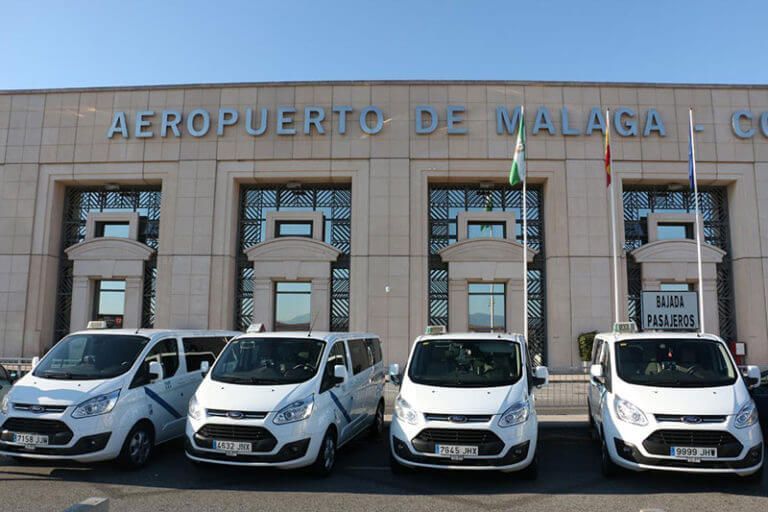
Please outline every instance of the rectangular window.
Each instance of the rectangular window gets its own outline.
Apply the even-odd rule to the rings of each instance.
[[[660,291],[692,291],[694,286],[690,283],[660,283]]]
[[[506,238],[506,222],[500,221],[490,221],[486,222],[480,221],[469,221],[467,224],[467,238]]]
[[[129,222],[125,222],[97,221],[95,225],[95,237],[102,237],[129,238],[130,234],[130,227]]]
[[[657,240],[683,239],[694,239],[693,223],[686,222],[684,223],[659,223],[657,226]]]
[[[285,221],[277,220],[275,227],[275,237],[299,237],[312,238],[313,234],[313,221],[307,221],[298,220],[294,221]]]
[[[501,283],[469,283],[468,287],[469,317],[468,325],[471,332],[505,332],[506,328],[505,309],[505,284]]]
[[[348,340],[349,349],[352,362],[352,368],[353,374],[357,374],[374,365],[374,357],[369,345],[366,342],[367,340],[358,339]]]
[[[94,302],[94,318],[106,321],[109,328],[119,328],[123,327],[123,319],[125,307],[125,281],[121,280],[99,280],[96,284],[96,296]]]
[[[343,342],[336,342],[330,352],[326,364],[320,390],[320,393],[332,388],[335,384],[334,368],[338,365],[348,368],[346,361],[346,353]]]
[[[149,352],[144,359],[141,367],[135,376],[131,386],[133,388],[150,383],[149,366],[150,362],[159,362],[163,369],[163,380],[167,379],[175,375],[178,369],[179,363],[178,344],[176,338],[170,338],[159,341]]]
[[[373,364],[376,364],[382,361],[382,352],[381,347],[380,340],[375,338],[365,340],[366,348],[371,352],[373,360]]]
[[[275,314],[274,331],[304,331],[309,330],[311,322],[311,283],[303,282],[277,282],[275,285],[275,304],[274,308]]]
[[[203,361],[208,361],[209,365],[212,366],[217,357],[228,341],[226,337],[198,337],[194,338],[184,338],[182,341],[185,354],[185,359],[188,372],[199,370]]]

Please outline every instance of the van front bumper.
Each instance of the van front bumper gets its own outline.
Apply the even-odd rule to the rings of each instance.
[[[441,421],[430,421],[417,425],[411,425],[400,421],[397,417],[393,417],[390,427],[390,450],[394,459],[402,465],[418,468],[511,471],[523,470],[532,463],[535,457],[537,438],[537,422],[535,414],[531,414],[527,421],[517,426],[502,428],[496,425],[497,417],[493,416],[489,423],[459,424]],[[481,431],[485,433],[483,442],[477,444],[479,453],[478,457],[466,457],[460,460],[448,457],[440,456],[435,453],[435,443],[425,439],[425,431]],[[462,440],[450,444],[471,444]],[[457,439],[462,439],[462,432],[458,432]]]
[[[624,468],[636,471],[655,470],[694,473],[722,473],[746,476],[759,470],[764,460],[764,443],[759,424],[740,429],[733,426],[733,418],[729,417],[724,423],[696,424],[673,423],[650,420],[648,425],[640,427],[624,423],[610,416],[603,424],[603,433],[608,451],[614,463]],[[671,446],[694,446],[717,447],[719,457],[711,459],[689,460],[669,455]],[[700,439],[710,439],[715,434],[722,436],[717,444],[703,444]],[[691,437],[687,444],[677,443],[681,435]]]
[[[119,456],[122,440],[113,432],[111,413],[90,418],[76,419],[69,417],[67,411],[60,414],[27,414],[18,412],[7,416],[0,415],[0,454],[8,456],[35,459],[46,459],[51,460],[64,459],[87,463],[111,460]],[[13,442],[13,433],[25,433],[49,435],[49,445],[31,446]]]
[[[216,417],[197,420],[188,417],[185,436],[185,454],[192,461],[238,466],[271,467],[282,469],[291,469],[309,466],[316,460],[325,431],[319,428],[314,431],[312,419],[284,425],[275,425],[265,420],[236,420]],[[232,437],[218,437],[219,440],[252,442],[252,451],[248,453],[229,453],[212,448],[215,435],[210,435],[203,427],[208,425],[219,427],[227,426],[251,430],[250,437],[239,438],[235,433]]]

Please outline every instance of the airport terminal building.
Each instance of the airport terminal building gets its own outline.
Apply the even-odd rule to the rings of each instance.
[[[688,184],[688,108],[693,107],[703,232],[702,265],[705,327],[733,343],[751,364],[768,364],[768,86],[749,86],[445,81],[441,82],[321,82],[133,87],[0,92],[0,358],[40,355],[65,334],[99,318],[121,327],[244,328],[256,321],[274,330],[297,329],[373,331],[383,337],[386,361],[404,362],[412,340],[430,324],[444,324],[451,330],[523,331],[523,257],[528,261],[529,342],[537,359],[556,367],[579,366],[578,335],[611,328],[613,300],[609,194],[613,192],[618,212],[620,305],[629,320],[675,327],[687,322],[686,315],[650,315],[643,299],[651,292],[673,292],[689,298],[698,287],[693,196]],[[527,252],[522,245],[522,190],[507,183],[522,104],[527,128]],[[607,188],[602,157],[606,109],[610,109],[614,188]]]

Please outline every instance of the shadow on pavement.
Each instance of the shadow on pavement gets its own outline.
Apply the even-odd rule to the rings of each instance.
[[[713,476],[655,472],[627,473],[607,481],[600,473],[599,451],[585,427],[573,428],[560,428],[541,429],[539,480],[526,481],[513,474],[472,471],[416,471],[394,476],[389,470],[386,441],[357,440],[344,447],[339,454],[334,474],[328,478],[318,478],[302,470],[286,471],[213,465],[199,467],[189,463],[183,453],[183,442],[175,441],[159,447],[154,458],[147,467],[138,471],[124,471],[108,463],[89,466],[66,463],[18,463],[0,457],[0,482],[49,479],[111,486],[115,494],[131,494],[139,490],[206,490],[311,493],[349,493],[356,494],[446,496],[511,494],[542,495],[608,495],[615,494],[634,495],[706,493],[713,492],[745,496],[768,496],[768,486],[765,475],[761,483],[733,476]]]

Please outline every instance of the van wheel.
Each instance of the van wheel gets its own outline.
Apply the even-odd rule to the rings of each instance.
[[[380,440],[384,432],[384,413],[385,407],[383,399],[378,404],[374,418],[374,421],[370,428],[369,432],[369,436],[370,440],[375,441]]]
[[[526,480],[534,481],[538,479],[539,468],[538,455],[535,455],[532,462],[525,468],[519,472],[520,477]]]
[[[604,436],[602,436],[603,438],[601,441],[601,470],[604,477],[608,478],[612,478],[616,476],[620,473],[621,468],[613,462],[610,456]]]
[[[131,429],[124,443],[118,459],[121,465],[127,469],[137,469],[145,465],[151,456],[154,448],[154,434],[152,429],[147,422],[140,422]]]
[[[337,449],[335,432],[329,427],[322,441],[318,455],[311,469],[314,474],[321,477],[325,477],[331,474],[334,467],[336,459],[336,453]]]

